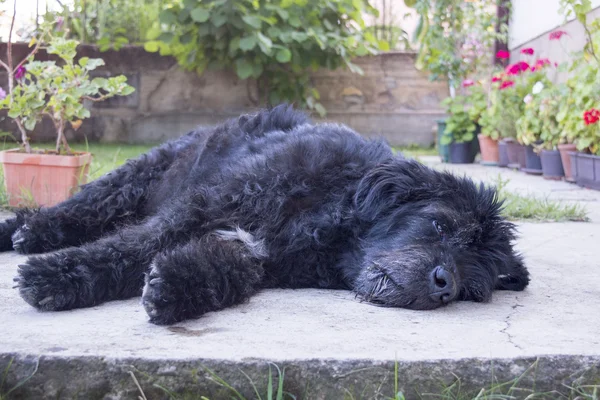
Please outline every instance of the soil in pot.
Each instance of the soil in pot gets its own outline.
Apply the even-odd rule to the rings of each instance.
[[[498,144],[499,159],[498,164],[499,167],[506,167],[510,164],[508,153],[508,143],[504,140],[500,140]]]
[[[459,164],[473,163],[475,157],[472,151],[472,142],[467,142],[465,143],[451,143],[449,147],[450,147],[450,163]]]
[[[576,182],[572,172],[571,165],[570,152],[576,152],[576,144],[559,144],[558,149],[560,153],[562,164],[564,170],[565,180],[569,182]]]
[[[560,152],[557,150],[541,150],[540,156],[543,174],[544,179],[557,180],[561,180],[564,175],[564,171]]]
[[[499,164],[499,152],[498,141],[491,138],[480,133],[477,137],[478,137],[481,154],[481,165],[495,166]]]
[[[36,206],[51,206],[59,203],[67,199],[86,181],[92,157],[90,153],[79,153],[72,155],[62,155],[33,153],[29,154],[21,152],[19,148],[0,152],[0,161],[3,165],[5,185],[9,198],[9,205],[13,207]]]
[[[542,175],[542,168],[541,159],[539,155],[535,152],[533,146],[529,145],[527,146],[523,146],[525,151],[525,168],[521,168],[525,173],[537,175]]]

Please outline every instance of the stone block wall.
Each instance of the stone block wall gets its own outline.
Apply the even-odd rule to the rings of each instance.
[[[94,46],[79,46],[79,56],[102,57],[107,65],[96,72],[103,76],[125,74],[136,92],[124,98],[114,98],[102,103],[90,104],[92,115],[77,132],[69,130],[66,137],[77,140],[86,137],[91,141],[136,143],[145,142],[159,142],[176,137],[201,124],[214,124],[224,119],[260,108],[256,102],[257,84],[254,80],[241,81],[232,71],[207,71],[202,76],[181,70],[173,59],[146,52],[140,47],[126,47],[118,51],[99,52]],[[433,128],[436,120],[444,116],[439,102],[448,94],[446,82],[430,82],[427,75],[414,69],[415,54],[401,52],[361,58],[355,61],[365,72],[362,76],[343,70],[320,70],[312,75],[313,82],[321,94],[321,101],[328,111],[326,120],[346,124],[367,136],[384,136],[392,145],[432,145],[434,140]],[[35,140],[51,140],[54,136],[51,121],[43,121],[31,136]],[[18,132],[8,117],[0,121],[0,129]],[[25,54],[27,49],[24,44],[17,44],[13,51],[16,59]],[[6,75],[0,73],[0,85],[6,88]],[[6,44],[0,44],[0,54],[6,54]],[[42,52],[37,59],[47,59],[47,55]]]

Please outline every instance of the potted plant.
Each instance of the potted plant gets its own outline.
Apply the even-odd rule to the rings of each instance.
[[[118,95],[127,95],[133,92],[133,87],[127,85],[125,76],[90,79],[89,75],[91,71],[104,64],[103,60],[84,57],[75,62],[77,41],[57,37],[51,39],[46,52],[59,58],[60,65],[53,61],[37,61],[33,58],[40,47],[41,39],[26,59],[13,66],[10,38],[7,47],[7,62],[0,64],[8,71],[9,93],[0,102],[0,108],[8,110],[8,116],[13,119],[21,134],[21,147],[0,152],[0,161],[3,165],[5,184],[11,206],[22,206],[33,201],[38,205],[49,206],[63,201],[70,196],[79,185],[85,182],[91,159],[91,153],[72,152],[65,136],[65,130],[69,124],[75,130],[82,124],[82,120],[90,116],[90,112],[85,106],[84,102],[96,102]],[[26,131],[32,131],[43,117],[47,117],[52,121],[56,131],[56,147],[52,150],[37,150],[31,148]]]
[[[532,174],[542,174],[542,169],[541,160],[538,154],[538,147],[541,143],[542,123],[539,113],[540,101],[537,99],[531,99],[526,105],[523,115],[516,122],[518,140],[525,145],[526,165],[522,170],[527,173]]]
[[[500,135],[493,125],[489,125],[489,115],[485,112],[488,108],[488,101],[486,92],[484,88],[481,84],[472,84],[469,88],[467,97],[470,105],[469,112],[470,117],[476,125],[479,132],[477,137],[481,154],[481,165],[496,166],[499,162],[499,153],[498,142]]]
[[[440,142],[443,145],[449,146],[449,158],[451,163],[473,163],[475,156],[472,150],[473,142],[475,138],[476,126],[470,117],[466,105],[466,99],[464,96],[448,97],[443,103],[446,106],[449,116],[446,121],[446,128]]]
[[[543,177],[546,179],[561,180],[564,175],[564,170],[561,155],[558,149],[558,145],[564,138],[563,132],[557,120],[557,115],[563,107],[566,89],[563,84],[556,86],[551,86],[542,90],[538,95],[538,114],[542,124],[540,138],[541,142],[539,154],[541,161]]]
[[[587,150],[589,154],[579,152],[571,153],[573,174],[578,185],[598,190],[600,190],[600,109],[593,108],[585,111],[583,117],[585,128],[580,131],[577,140],[577,148],[580,150]]]

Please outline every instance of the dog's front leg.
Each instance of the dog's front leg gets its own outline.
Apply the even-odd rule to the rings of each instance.
[[[266,255],[260,242],[256,242],[248,233],[239,230],[235,232],[212,233],[165,251],[157,255],[146,278],[142,300],[151,322],[157,324],[169,324],[183,320],[200,316],[208,312],[222,309],[245,301],[258,290],[264,274],[262,261]]]
[[[206,222],[200,198],[196,197],[183,199],[165,212],[151,218],[142,224],[122,229],[115,234],[77,248],[70,248],[44,256],[30,257],[27,262],[19,267],[18,275],[15,279],[21,295],[30,305],[42,310],[62,310],[92,306],[109,300],[122,299],[140,295],[143,287],[144,276],[156,254],[179,243],[187,240],[197,227]]]

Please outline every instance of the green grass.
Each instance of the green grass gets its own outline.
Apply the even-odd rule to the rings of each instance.
[[[498,382],[493,373],[490,383],[479,389],[473,390],[466,390],[465,385],[467,381],[455,375],[455,379],[450,385],[442,385],[436,393],[416,392],[416,396],[421,399],[464,400],[515,400],[519,399],[532,400],[600,400],[600,385],[597,378],[588,376],[587,371],[570,376],[568,384],[563,383],[561,389],[548,392],[536,390],[536,380],[538,365],[537,360],[520,375],[506,382]],[[237,400],[248,400],[253,399],[264,400],[306,399],[318,393],[290,393],[285,390],[285,369],[281,369],[274,364],[269,364],[269,369],[266,388],[261,392],[249,376],[241,371],[248,380],[253,393],[252,397],[248,399],[241,394],[242,388],[234,387],[219,376],[213,371],[205,367],[206,379],[225,390],[218,398],[229,398]],[[405,400],[405,396],[399,389],[400,385],[398,371],[398,362],[394,365],[393,382],[385,380],[381,383],[375,392],[366,396],[364,392],[357,395],[351,391],[346,389],[335,399],[354,400],[367,398],[377,400]],[[207,396],[189,391],[183,394],[175,393],[159,385],[152,385],[160,389],[172,400],[212,400]],[[138,390],[140,399],[147,400],[144,390],[134,373],[130,371],[131,376]],[[273,367],[278,371],[275,377]],[[146,374],[141,373],[147,378],[153,379]]]
[[[425,156],[438,155],[438,150],[434,147],[423,147],[415,145],[409,146],[401,146],[393,147],[393,151],[402,153],[406,157],[411,158],[415,158],[419,156]]]
[[[514,220],[524,220],[544,222],[559,222],[572,221],[583,222],[588,221],[586,208],[579,204],[570,204],[559,201],[533,196],[526,196],[512,192],[507,189],[508,180],[502,180],[499,176],[495,183],[500,199],[504,200],[503,214],[507,219]]]

